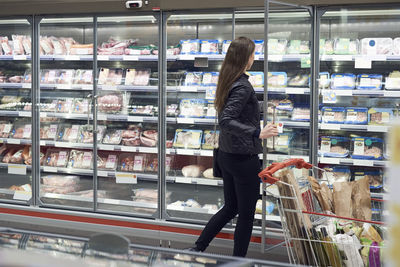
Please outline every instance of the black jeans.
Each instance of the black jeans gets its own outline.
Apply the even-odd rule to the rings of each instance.
[[[259,194],[260,181],[258,174],[261,169],[260,161],[257,155],[242,155],[226,153],[219,150],[217,160],[222,172],[224,187],[224,196],[225,204],[209,221],[196,242],[197,249],[204,251],[212,240],[228,222],[238,214],[238,218],[234,236],[234,245],[233,256],[238,256],[245,257],[247,253],[253,227],[254,216],[256,204]]]

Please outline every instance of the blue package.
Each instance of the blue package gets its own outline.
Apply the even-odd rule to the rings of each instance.
[[[205,99],[182,99],[180,102],[179,106],[179,110],[180,112],[179,117],[199,118],[203,118],[205,114],[205,109],[207,102]]]
[[[393,117],[393,110],[389,108],[370,108],[368,111],[368,124],[373,125],[382,125],[389,124]]]
[[[381,170],[378,169],[374,170],[371,169],[367,170],[358,170],[354,171],[353,175],[355,181],[365,178],[369,179],[370,187],[370,189],[379,189],[383,188],[383,175],[381,171]]]
[[[222,54],[226,54],[232,41],[233,40],[224,40],[222,44]]]
[[[346,74],[333,74],[331,77],[331,89],[342,90],[351,90],[355,88],[356,82],[356,75],[348,73],[344,73]]]
[[[193,39],[189,40],[181,40],[180,43],[181,47],[181,51],[180,54],[185,55],[194,55],[199,54],[200,48],[200,40],[196,39]]]
[[[376,160],[382,160],[383,158],[383,140],[379,138],[369,137],[355,137],[353,138],[352,139],[352,145],[353,151],[351,157],[351,158],[355,159]]]
[[[203,72],[202,77],[202,85],[205,86],[216,86],[218,82],[219,74],[219,72]]]
[[[285,72],[268,72],[268,86],[273,88],[286,87],[287,85],[288,80],[287,77],[287,73]]]
[[[176,129],[175,134],[173,145],[173,146],[177,148],[192,149],[200,149],[201,145],[202,138],[203,132],[202,130],[181,129]]]
[[[215,119],[217,115],[217,114],[214,104],[214,100],[207,100],[206,103],[206,111],[205,118],[210,118]]]
[[[297,106],[293,108],[293,110],[291,120],[294,121],[301,121],[306,122],[310,121],[310,111],[309,107],[305,106]]]
[[[336,182],[346,182],[350,181],[351,177],[351,172],[350,167],[346,166],[341,166],[335,165],[333,166],[328,166],[324,167],[325,172],[322,172],[321,175],[320,179],[324,181],[327,181],[330,186],[330,187]]]
[[[349,149],[350,145],[349,143],[350,139],[346,137],[332,136],[321,136],[320,139],[320,147],[318,152],[319,156],[328,157],[344,158],[348,156],[349,154]]]
[[[258,55],[264,54],[264,40],[254,40],[255,46],[255,54]]]
[[[339,124],[343,124],[345,120],[345,108],[343,107],[323,107],[322,110],[322,123],[328,123]]]
[[[185,78],[184,85],[187,86],[200,86],[202,82],[202,77],[203,73],[201,72],[186,72],[185,74]]]
[[[247,72],[249,76],[249,80],[250,84],[254,87],[263,87],[264,85],[264,72]]]
[[[362,90],[382,90],[382,84],[383,76],[378,74],[359,74],[357,77],[357,89]]]
[[[210,55],[215,54],[219,54],[219,41],[214,39],[212,40],[200,40],[200,54]]]
[[[368,123],[368,108],[358,107],[347,107],[346,110],[346,115],[345,124],[365,125],[366,124]]]

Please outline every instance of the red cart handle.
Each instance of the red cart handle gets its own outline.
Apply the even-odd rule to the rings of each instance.
[[[275,183],[280,180],[272,176],[273,174],[279,170],[290,166],[294,166],[299,169],[303,168],[308,169],[312,168],[312,164],[305,162],[304,159],[299,158],[295,158],[293,159],[289,159],[279,163],[273,163],[258,174],[258,175],[262,180],[264,182],[271,184],[275,184]]]

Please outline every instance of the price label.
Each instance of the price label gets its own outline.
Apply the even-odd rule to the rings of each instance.
[[[18,200],[29,201],[31,198],[32,197],[32,193],[27,191],[15,191],[13,197],[13,199]]]
[[[176,177],[175,180],[176,183],[178,183],[191,184],[192,182],[192,178],[186,177]]]
[[[146,153],[157,153],[157,148],[147,147],[139,147],[139,152]]]
[[[102,150],[114,151],[115,149],[116,148],[112,145],[106,145],[100,144],[99,143],[98,148]],[[121,149],[122,151],[122,146]]]
[[[120,149],[121,147],[121,151],[128,152],[137,152],[138,150],[138,148],[137,147],[121,146]]]
[[[353,95],[353,91],[351,90],[338,90],[334,91],[337,97],[338,96],[351,96]]]
[[[367,131],[372,132],[388,132],[389,127],[387,126],[370,125],[369,125],[367,127]]]
[[[9,174],[26,175],[27,171],[27,166],[25,165],[8,165],[8,174]]]
[[[338,158],[331,158],[321,157],[320,159],[320,163],[331,164],[340,164],[340,159]]]
[[[25,125],[23,133],[23,138],[28,139],[26,138],[30,138],[31,134],[31,124],[26,124],[28,125]]]
[[[101,88],[101,90],[110,90],[114,91],[117,90],[117,86],[113,85],[102,85]]]
[[[65,151],[60,151],[58,156],[57,165],[58,166],[65,166],[65,165],[67,161],[67,152]]]
[[[208,156],[212,157],[213,155],[213,150],[201,150],[200,153],[201,156]]]
[[[218,186],[218,180],[210,179],[197,179],[195,180],[197,184],[202,185]]]
[[[22,88],[31,88],[31,84],[29,83],[23,83],[22,86]]]
[[[124,55],[123,58],[124,61],[138,61],[139,59],[139,57],[137,56],[128,55]]]
[[[180,55],[178,58],[181,60],[194,60],[195,56],[193,55]]]
[[[353,165],[358,166],[367,166],[371,167],[374,166],[374,162],[371,160],[353,160]]]
[[[27,58],[27,56],[25,55],[14,55],[13,58],[15,60],[26,60]]]
[[[109,61],[109,56],[105,55],[98,55],[97,57],[98,61]]]
[[[127,119],[127,121],[132,122],[143,122],[143,117],[133,116],[128,116]]]
[[[310,68],[311,64],[311,60],[310,57],[304,57],[302,58],[301,59],[301,68]]]
[[[125,173],[117,172],[115,173],[116,179],[116,183],[129,184],[137,184],[137,175],[132,173]]]
[[[80,59],[80,56],[74,55],[68,55],[67,56],[66,55],[64,59],[66,60],[77,61],[81,60]]]
[[[71,89],[71,85],[65,84],[59,84],[55,87],[57,87],[57,89]]]
[[[12,128],[12,124],[5,124],[3,129],[2,132],[3,133],[9,133],[10,132]]]
[[[7,139],[7,143],[10,144],[20,144],[20,139]]]
[[[268,55],[268,61],[281,62],[283,59],[283,55]]]
[[[384,92],[384,96],[387,97],[400,97],[400,91],[389,91],[385,90]]]
[[[353,56],[351,55],[333,55],[332,58],[332,60],[337,61],[351,61],[353,60]]]
[[[58,168],[56,167],[51,167],[45,166],[44,168],[43,166],[43,171],[45,172],[49,172],[54,173],[58,172]]]
[[[108,172],[106,171],[98,171],[97,174],[98,176],[103,177],[108,177]]]
[[[83,157],[82,167],[87,168],[89,168],[91,166],[92,160],[92,153],[90,152],[84,152]]]
[[[40,112],[40,118],[46,118],[47,117],[47,113],[43,112]]]
[[[195,122],[194,118],[177,118],[177,123],[188,124],[194,124]]]
[[[177,154],[184,155],[194,155],[195,153],[195,151],[190,149],[177,149]]]
[[[92,90],[93,89],[93,85],[91,84],[83,84],[85,85],[81,85],[81,89],[84,90]]]
[[[328,124],[322,123],[321,125],[321,129],[328,130],[340,130],[340,124]]]
[[[113,155],[108,155],[107,161],[106,164],[106,168],[109,169],[113,169],[115,167],[117,159],[117,156],[112,154]]]
[[[286,88],[285,91],[286,94],[301,94],[303,95],[305,91],[304,88]]]
[[[197,92],[198,90],[198,88],[194,86],[180,86],[179,89],[179,91],[184,92]]]
[[[371,69],[372,67],[372,63],[370,59],[369,58],[359,57],[355,59],[355,69]]]
[[[98,114],[97,119],[100,120],[107,120],[107,116],[103,114]]]
[[[70,135],[68,139],[71,140],[76,140],[78,136],[79,128],[81,126],[77,125],[73,125],[71,129]]]
[[[41,140],[40,142],[40,146],[46,146],[46,141]]]
[[[18,115],[21,117],[30,117],[31,116],[31,112],[24,111],[20,111],[19,113],[18,111]]]
[[[54,145],[55,147],[59,147],[70,148],[71,146],[72,145],[68,142],[55,142]]]

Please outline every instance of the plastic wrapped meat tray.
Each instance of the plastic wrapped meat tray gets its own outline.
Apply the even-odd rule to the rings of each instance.
[[[40,139],[43,140],[55,140],[57,136],[58,128],[58,124],[42,124],[40,128]]]
[[[87,169],[91,169],[93,165],[92,161],[93,157],[93,153],[90,151],[71,150],[68,165],[69,168]]]
[[[310,46],[309,41],[295,40],[290,40],[289,43],[287,50],[287,54],[309,54],[310,52]]]
[[[30,139],[31,137],[31,129],[32,125],[29,123],[18,122],[14,124],[14,128],[11,132],[9,137],[11,138],[18,139]]]
[[[291,120],[294,121],[310,121],[310,110],[309,108],[295,107],[293,110]]]
[[[390,122],[393,118],[393,110],[388,108],[370,108],[368,111],[368,124],[373,125],[382,125],[389,124]]]
[[[97,164],[97,168],[103,170],[116,170],[118,163],[118,155],[115,153],[110,153],[100,152],[98,153]]]
[[[309,75],[305,74],[298,74],[294,76],[293,76],[289,78],[288,77],[288,81],[287,85],[290,87],[308,87],[309,85],[310,78]]]
[[[357,89],[362,90],[381,90],[382,88],[382,86],[383,76],[378,74],[361,74],[357,76]]]
[[[9,122],[3,122],[5,121],[1,122],[0,123],[0,137],[3,138],[8,138],[12,129],[13,129],[13,124]]]
[[[325,55],[330,55],[334,54],[334,42],[333,40],[325,39],[320,39],[320,54]]]
[[[355,88],[356,82],[356,76],[353,74],[333,74],[331,78],[331,89],[338,89],[351,90]]]
[[[154,116],[155,112],[155,107],[152,105],[140,106],[142,105],[132,105],[130,111],[130,112],[132,115],[149,116]]]
[[[215,131],[205,130],[203,135],[202,148],[203,149],[213,149],[214,147],[218,147],[218,143],[220,131]]]
[[[103,144],[108,144],[119,145],[121,142],[122,134],[122,130],[118,129],[109,129],[106,133],[103,139]]]
[[[155,130],[144,130],[140,135],[140,139],[141,145],[149,147],[154,147],[157,145],[158,135],[157,131]]]
[[[359,46],[359,40],[357,39],[339,38],[335,40],[334,48],[334,52],[335,54],[344,55],[356,55],[358,54]]]
[[[130,172],[134,171],[143,172],[147,163],[147,156],[148,155],[144,154],[123,153],[119,156],[120,162],[119,166],[120,170],[121,171]]]
[[[375,170],[371,169],[366,169],[368,170],[356,170],[353,175],[354,176],[354,180],[359,180],[365,178],[366,178],[369,180],[370,188],[371,190],[375,190],[380,189],[383,187],[383,175],[381,171],[379,169]]]
[[[202,77],[202,72],[186,72],[185,75],[185,80],[184,85],[187,86],[199,86],[201,85]]]
[[[70,98],[65,98],[67,99],[59,99],[57,102],[56,108],[56,112],[61,113],[70,113],[73,109],[74,103],[74,99]]]
[[[75,75],[73,79],[73,83],[76,84],[91,84],[93,83],[93,79],[92,77],[93,71],[91,70],[87,70],[79,69],[75,71]]]
[[[350,141],[347,137],[329,136],[323,136],[321,137],[320,138],[320,142],[319,155],[325,157],[334,157],[343,158],[349,156]]]
[[[59,71],[55,70],[43,70],[42,72],[41,79],[40,83],[43,84],[54,84],[56,83],[58,79]]]
[[[122,84],[123,74],[123,70],[121,69],[112,69],[102,68],[99,71],[98,85],[118,85]]]
[[[52,149],[48,149],[46,153],[44,164],[45,166],[54,167],[66,167],[69,157],[69,150]]]
[[[345,124],[354,124],[363,125],[368,123],[368,108],[349,107],[347,108],[346,109],[346,117]]]
[[[122,140],[122,144],[125,146],[140,146],[141,142],[140,137],[142,130],[142,129],[141,125],[130,125],[127,130],[122,130],[121,136]]]
[[[56,112],[58,102],[59,101],[55,99],[50,102],[44,103],[40,103],[40,111],[43,112]]]
[[[285,39],[273,39],[273,38],[268,40],[268,54],[273,55],[282,55],[286,54],[287,45],[288,41]]]
[[[289,153],[289,150],[292,145],[293,137],[294,137],[293,133],[289,132],[285,132],[280,134],[274,138],[269,138],[267,141],[267,146],[269,149],[273,149],[275,152],[287,154]]]
[[[385,89],[388,90],[400,90],[400,71],[392,71],[386,78]]]
[[[278,88],[287,86],[287,73],[285,72],[268,72],[268,86],[274,88]]]
[[[119,113],[123,110],[124,102],[123,95],[120,93],[109,93],[98,97],[98,106],[99,112],[106,113]]]
[[[9,43],[8,37],[0,37],[0,42],[2,50],[4,55],[12,55],[13,52],[11,47]]]
[[[199,149],[201,144],[202,134],[203,132],[200,130],[195,130],[177,129],[175,135],[174,143],[174,147],[181,148],[186,148]]]
[[[323,107],[322,110],[322,122],[324,123],[328,123],[343,124],[345,121],[345,114],[346,116],[345,108],[341,107]]]
[[[150,70],[141,70],[131,69],[127,69],[125,72],[125,85],[140,86],[146,86],[149,84],[150,74],[151,73]]]
[[[248,72],[249,77],[249,81],[252,86],[255,87],[260,87],[264,86],[264,73],[262,72]]]
[[[72,84],[75,72],[75,71],[71,69],[66,69],[68,70],[60,70],[58,74],[58,76],[56,82],[58,84]]]
[[[351,171],[349,167],[347,166],[326,166],[328,167],[324,167],[325,172],[321,172],[321,176],[322,182],[328,182],[328,184],[332,186],[334,182],[349,182],[351,178]]]
[[[377,160],[379,160],[383,159],[383,140],[379,138],[367,137],[354,137],[356,138],[352,138],[352,144],[353,152],[351,156],[354,159]]]
[[[219,42],[218,40],[200,40],[200,46],[201,44],[200,50],[200,54],[205,54],[209,55],[214,54],[219,54],[219,48],[218,50]]]
[[[61,125],[59,128],[58,136],[58,140],[60,141],[71,142],[77,142],[79,135],[81,125]]]
[[[391,55],[393,51],[393,39],[391,38],[365,38],[361,40],[361,54],[364,55]]]
[[[219,72],[205,72],[203,73],[202,84],[204,86],[216,86],[218,82],[219,74]]]
[[[93,143],[93,128],[94,127],[85,125],[80,127],[80,131],[78,139],[78,142],[83,143]],[[98,125],[97,127],[98,131],[97,136],[97,141],[100,143],[103,138],[106,128],[106,126],[102,125]]]
[[[204,99],[181,99],[179,108],[180,112],[179,117],[187,117],[200,118],[204,117],[204,114],[206,102]]]
[[[69,186],[75,186],[79,184],[80,180],[79,176],[69,175],[45,175],[47,176],[42,176],[41,179],[43,185],[58,187]]]
[[[90,100],[89,99],[81,98],[76,98],[75,100],[74,98],[73,104],[72,113],[87,114],[91,112],[90,104]]]
[[[194,40],[182,40],[180,41],[181,49],[181,53],[182,55],[186,54],[190,54],[194,55],[199,53],[200,49],[200,40],[196,39],[192,39]]]

